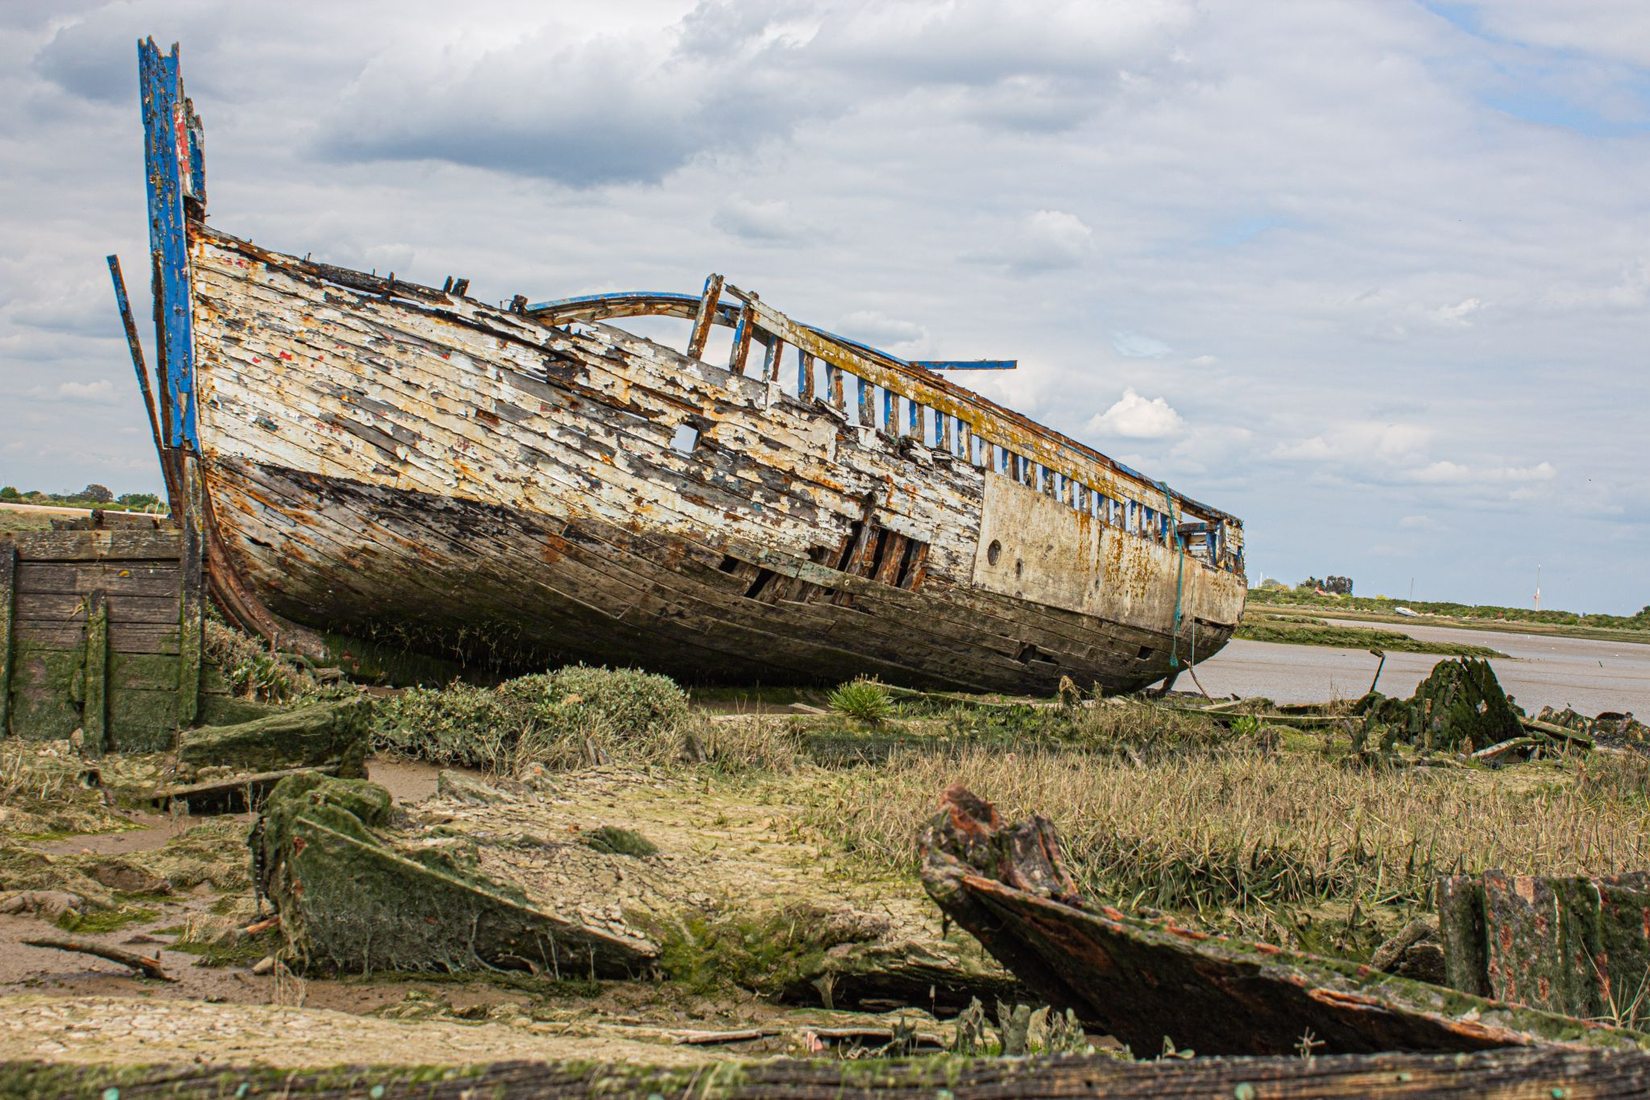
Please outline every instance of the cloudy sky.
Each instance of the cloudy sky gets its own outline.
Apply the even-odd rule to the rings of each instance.
[[[480,298],[547,298],[612,289],[695,290],[713,269],[795,316],[915,357],[1016,357],[1021,369],[966,382],[1246,520],[1251,577],[1350,574],[1364,593],[1528,604],[1539,563],[1545,605],[1629,613],[1650,602],[1650,7],[1641,0],[1504,0],[1483,4],[1385,0],[1040,2],[771,0],[515,3],[9,2],[0,19],[0,483],[61,490],[100,480],[123,492],[160,482],[101,258],[121,253],[140,315],[149,313],[135,38],[182,42],[186,83],[205,121],[213,224],[271,247],[427,282],[467,274]]]

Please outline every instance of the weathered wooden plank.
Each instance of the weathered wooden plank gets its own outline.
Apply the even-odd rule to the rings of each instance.
[[[175,693],[178,677],[176,655],[151,653],[123,653],[111,651],[109,682],[111,698],[117,698],[123,691],[160,691]]]
[[[956,1100],[1001,1100],[1006,1097],[1106,1097],[1115,1100],[1189,1100],[1216,1097],[1262,1100],[1350,1100],[1477,1100],[1483,1098],[1626,1100],[1650,1094],[1650,1055],[1547,1047],[1498,1049],[1467,1054],[1386,1053],[1365,1055],[1120,1060],[1108,1054],[952,1059],[937,1066],[932,1059],[857,1061],[782,1058],[733,1062],[685,1075],[680,1067],[525,1060],[440,1067],[423,1058],[418,1065],[367,1065],[305,1069],[267,1066],[184,1063],[127,1067],[71,1062],[13,1062],[7,1070],[23,1096],[92,1096],[116,1090],[126,1100],[275,1096],[335,1100],[381,1095],[388,1100],[466,1100],[482,1096],[530,1096],[556,1100],[638,1100],[658,1096],[692,1095],[697,1100],[821,1100],[838,1097],[880,1100],[943,1096]]]
[[[747,306],[741,310],[733,336],[728,363],[728,370],[735,376],[744,376],[750,347],[754,334],[754,326],[751,308]]]
[[[1647,1018],[1643,1006],[1650,969],[1650,873],[1636,872],[1599,877],[1510,875],[1493,869],[1478,876],[1451,877],[1440,884],[1440,931],[1446,950],[1446,972],[1451,983],[1468,991],[1484,990],[1491,997],[1584,1018],[1622,1018],[1635,1022]]]
[[[121,317],[130,355],[151,429],[151,437],[161,464],[171,510],[175,514],[179,508],[175,494],[176,477],[173,471],[174,455],[166,445],[156,404],[133,312],[130,306],[127,291],[118,256],[112,254],[106,257],[116,298],[117,309]]]
[[[60,621],[18,620],[14,625],[14,637],[19,651],[26,646],[32,651],[49,652],[79,652],[85,640],[85,621]],[[178,654],[178,626],[173,624],[132,623],[110,622],[108,636],[109,644],[115,652]]]
[[[18,532],[13,536],[20,560],[31,562],[46,561],[68,562],[117,560],[139,562],[160,559],[175,559],[179,554],[180,535],[173,531],[109,530],[99,531],[38,531]]]
[[[1348,961],[1319,957],[1183,928],[1170,920],[1135,917],[1082,897],[1066,869],[1058,839],[1044,817],[1008,826],[991,805],[957,784],[943,794],[940,813],[922,835],[924,887],[939,905],[1028,986],[1057,1009],[1072,1009],[1086,1026],[1099,1028],[1140,1050],[1161,1046],[1166,1040],[1212,1054],[1284,1054],[1296,1048],[1308,1027],[1327,1053],[1369,1053],[1392,1050],[1471,1051],[1510,1046],[1556,1044],[1640,1053],[1650,1035],[1483,999],[1383,973]]]
[[[17,563],[16,587],[18,594],[81,594],[95,587],[103,588],[113,600],[122,597],[167,597],[175,600],[178,592],[179,576],[176,560],[161,561],[62,562],[29,560]]]
[[[100,588],[108,599],[110,621],[134,623],[176,623],[178,616],[178,601],[176,596],[116,596]],[[85,613],[86,594],[20,592],[16,599],[16,614],[19,619],[50,621],[67,621]]]
[[[15,614],[17,555],[14,542],[0,540],[0,738],[10,734],[11,700],[13,688],[13,625]]]
[[[160,375],[169,418],[165,438],[169,445],[197,447],[194,354],[191,323],[190,267],[187,253],[185,201],[186,171],[180,160],[178,122],[193,113],[182,93],[176,45],[164,56],[150,39],[139,46],[141,97],[145,136],[150,237]]]
[[[83,669],[83,706],[82,710],[83,750],[93,756],[100,755],[109,745],[108,730],[109,617],[106,595],[100,590],[94,590],[88,596],[85,655]]]

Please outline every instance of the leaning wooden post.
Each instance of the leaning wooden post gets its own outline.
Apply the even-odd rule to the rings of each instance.
[[[198,715],[202,657],[204,610],[203,574],[204,566],[203,512],[204,508],[199,461],[191,455],[181,462],[183,507],[180,568],[178,694],[177,716],[179,728],[193,725]]]
[[[110,747],[108,740],[108,682],[109,662],[107,597],[104,589],[95,589],[89,595],[85,644],[82,725],[83,750],[90,755],[99,756]]]
[[[0,737],[6,737],[10,731],[9,723],[13,660],[13,622],[15,615],[15,585],[17,554],[15,545],[9,542],[0,547]]]
[[[688,344],[686,354],[692,358],[702,358],[711,327],[715,320],[718,307],[718,301],[724,284],[723,275],[713,274],[707,278]]]

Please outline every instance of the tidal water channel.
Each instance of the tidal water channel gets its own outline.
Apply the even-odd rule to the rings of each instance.
[[[1340,625],[1394,629],[1423,640],[1457,642],[1488,647],[1509,655],[1490,661],[1503,688],[1532,715],[1544,706],[1569,707],[1590,715],[1603,711],[1630,711],[1642,718],[1650,717],[1650,645],[1507,632],[1330,620]],[[1234,640],[1220,654],[1196,667],[1196,678],[1210,695],[1266,696],[1283,703],[1358,697],[1369,688],[1379,661],[1366,650]],[[1430,654],[1390,653],[1381,674],[1377,689],[1388,695],[1409,695],[1442,657]],[[1182,676],[1176,689],[1196,690],[1189,676]]]

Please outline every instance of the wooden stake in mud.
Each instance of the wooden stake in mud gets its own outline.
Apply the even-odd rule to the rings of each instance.
[[[94,756],[99,756],[109,747],[108,732],[108,683],[109,663],[107,595],[103,589],[95,589],[88,596],[84,668],[84,699],[82,716],[83,750]]]
[[[13,621],[15,614],[15,584],[17,553],[15,545],[8,543],[0,547],[0,738],[9,734],[13,644]]]
[[[179,728],[193,725],[198,714],[205,607],[203,585],[204,557],[203,515],[204,505],[198,458],[184,455],[181,462],[182,528],[182,557],[180,563],[180,597],[179,668],[177,716]]]

